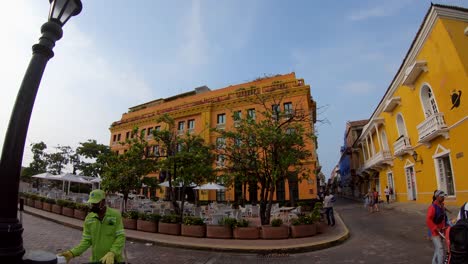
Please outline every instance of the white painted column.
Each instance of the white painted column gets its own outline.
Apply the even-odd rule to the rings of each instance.
[[[380,135],[377,124],[374,125],[374,126],[376,130],[377,136],[379,147],[379,148],[382,152],[383,154],[383,150],[384,150],[380,136]]]
[[[372,130],[370,130],[370,134],[369,138],[370,137],[371,144],[372,150],[371,148],[372,152],[372,156],[376,155],[375,154],[375,148],[372,137]]]
[[[369,160],[371,157],[369,142],[368,136],[366,136],[366,143],[368,155]]]
[[[368,160],[366,159],[366,155],[364,147],[364,143],[363,145],[361,141],[361,144],[363,156],[364,161]]]

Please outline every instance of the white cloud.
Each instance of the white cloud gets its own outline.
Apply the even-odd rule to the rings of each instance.
[[[342,86],[342,90],[349,93],[356,94],[366,94],[372,92],[374,89],[375,91],[375,86],[372,84],[368,82],[364,81],[360,81],[356,82],[351,82]]]
[[[106,52],[97,49],[94,40],[81,30],[72,18],[64,28],[64,38],[58,41],[54,49],[55,55],[48,63],[36,98],[29,128],[24,157],[25,166],[29,163],[31,156],[29,145],[34,142],[44,141],[50,149],[58,145],[69,145],[75,148],[78,143],[91,139],[97,139],[99,143],[107,144],[110,137],[108,129],[112,122],[120,119],[120,115],[127,107],[147,101],[153,97],[152,91],[144,78],[139,74],[139,70],[129,62],[123,61],[117,57],[105,57]],[[36,43],[40,35],[40,25],[47,20],[48,1],[45,5],[39,6],[31,5],[29,1],[22,0],[12,4],[12,8],[4,7],[0,13],[0,23],[17,25],[13,28],[4,27],[8,30],[9,41],[0,43],[0,54],[2,58],[0,81],[2,92],[0,99],[0,148],[3,147],[3,142],[14,101],[29,60],[31,56],[31,46]],[[10,21],[22,21],[22,23],[14,24]]]
[[[348,16],[348,19],[352,21],[358,21],[365,20],[373,18],[386,17],[391,16],[406,6],[414,0],[400,0],[398,1],[376,1],[378,4],[378,6],[371,6],[352,11]],[[374,3],[376,2],[371,2]]]

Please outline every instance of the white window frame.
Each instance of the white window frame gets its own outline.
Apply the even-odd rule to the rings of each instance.
[[[431,86],[427,83],[423,83],[420,89],[420,97],[421,105],[423,109],[424,118],[426,119],[431,116],[435,114],[440,112],[439,109],[434,93],[434,91]],[[423,91],[427,90],[425,89],[426,87],[429,89],[432,96],[430,98],[425,95],[423,95]],[[432,102],[432,100],[435,106],[435,110]]]
[[[443,146],[439,144],[435,151],[435,154],[432,156],[434,164],[436,178],[437,184],[437,189],[441,189],[440,177],[439,170],[439,164],[437,161],[438,158],[441,158],[445,156],[448,156],[450,163],[453,181],[454,195],[450,195],[447,197],[456,198],[457,193],[455,173],[453,167],[453,162],[450,154],[452,150],[444,148]],[[447,193],[445,189],[444,191]],[[438,150],[443,150],[441,151]]]
[[[397,128],[399,138],[402,135],[408,137],[408,134],[404,117],[402,113],[400,112],[398,113],[397,114],[395,120]],[[402,121],[403,130],[405,131],[400,131],[400,128],[398,122],[398,117],[400,117]]]

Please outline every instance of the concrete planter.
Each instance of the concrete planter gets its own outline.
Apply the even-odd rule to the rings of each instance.
[[[35,203],[35,202],[36,201],[31,198],[27,198],[26,203],[28,206],[33,207],[34,207]]]
[[[207,225],[206,230],[206,235],[209,239],[210,238],[228,239],[232,238],[232,228],[229,226],[211,225]]]
[[[74,218],[80,219],[83,220],[86,218],[87,212],[82,210],[75,209],[74,212]]]
[[[233,229],[233,237],[236,239],[259,239],[260,235],[259,228],[257,227],[237,227]]]
[[[53,204],[52,207],[52,212],[53,212],[57,214],[62,214],[62,206],[55,204]]]
[[[43,202],[39,200],[35,200],[34,203],[34,207],[38,209],[43,209]]]
[[[181,235],[184,236],[193,237],[197,237],[202,238],[200,237],[205,237],[206,233],[206,225],[182,225],[181,228]]]
[[[50,212],[52,211],[52,204],[45,202],[43,202],[43,210]]]
[[[262,238],[265,239],[287,239],[289,236],[289,228],[287,225],[283,225],[278,227],[274,227],[270,225],[266,225],[261,227],[262,234]]]
[[[64,215],[70,217],[74,217],[74,210],[73,208],[63,207],[62,208],[62,215]]]
[[[133,230],[137,229],[137,221],[136,219],[132,219],[124,218],[122,219],[123,223],[125,229],[133,229]]]
[[[154,233],[158,232],[158,224],[157,222],[142,220],[138,219],[137,222],[137,230],[141,231]]]
[[[317,226],[314,222],[313,224],[305,225],[293,225],[290,227],[291,231],[291,237],[295,238],[306,237],[314,236],[317,232]]]
[[[167,223],[159,222],[158,231],[159,233],[163,234],[176,235],[180,235],[181,233],[181,224],[179,223]]]
[[[328,227],[327,223],[325,222],[318,222],[317,224],[316,222],[317,228],[317,233],[325,233]]]

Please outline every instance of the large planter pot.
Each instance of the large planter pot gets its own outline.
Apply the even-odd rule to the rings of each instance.
[[[181,228],[181,234],[182,236],[195,237],[205,237],[206,233],[206,225],[182,225]]]
[[[233,237],[236,239],[259,239],[260,236],[258,227],[237,227],[233,229]]]
[[[324,222],[318,222],[317,224],[316,222],[317,228],[317,233],[325,233],[327,228],[328,228],[328,225]]]
[[[53,204],[52,207],[52,212],[56,213],[57,214],[61,214],[62,212],[62,206],[55,204]]]
[[[31,207],[34,207],[35,203],[35,200],[31,199],[33,198],[29,198],[25,201],[28,202],[26,204]]]
[[[305,237],[309,237],[315,235],[317,232],[317,226],[314,222],[313,224],[303,225],[293,225],[289,228],[291,228],[291,237],[296,238]]]
[[[167,223],[159,222],[158,231],[159,233],[173,235],[180,235],[181,233],[181,227],[180,223]]]
[[[158,224],[157,222],[142,220],[138,219],[140,220],[137,220],[137,230],[146,232],[150,232],[154,233],[158,232]]]
[[[262,234],[262,238],[265,239],[287,239],[289,236],[289,228],[287,225],[283,225],[278,227],[274,227],[270,225],[266,225],[261,227]]]
[[[83,220],[86,218],[87,212],[82,210],[75,209],[74,212],[74,218],[80,219]]]
[[[39,200],[35,200],[34,203],[34,207],[38,209],[43,209],[43,202]]]
[[[43,202],[43,210],[50,212],[52,211],[52,204],[45,202]]]
[[[209,239],[210,238],[229,239],[232,238],[232,228],[229,226],[211,225],[207,225],[206,235]]]
[[[125,229],[131,229],[135,230],[137,227],[137,221],[136,219],[132,219],[124,218],[122,219],[123,223]]]
[[[62,208],[62,215],[64,215],[70,217],[74,217],[74,210],[73,208],[63,207]]]

